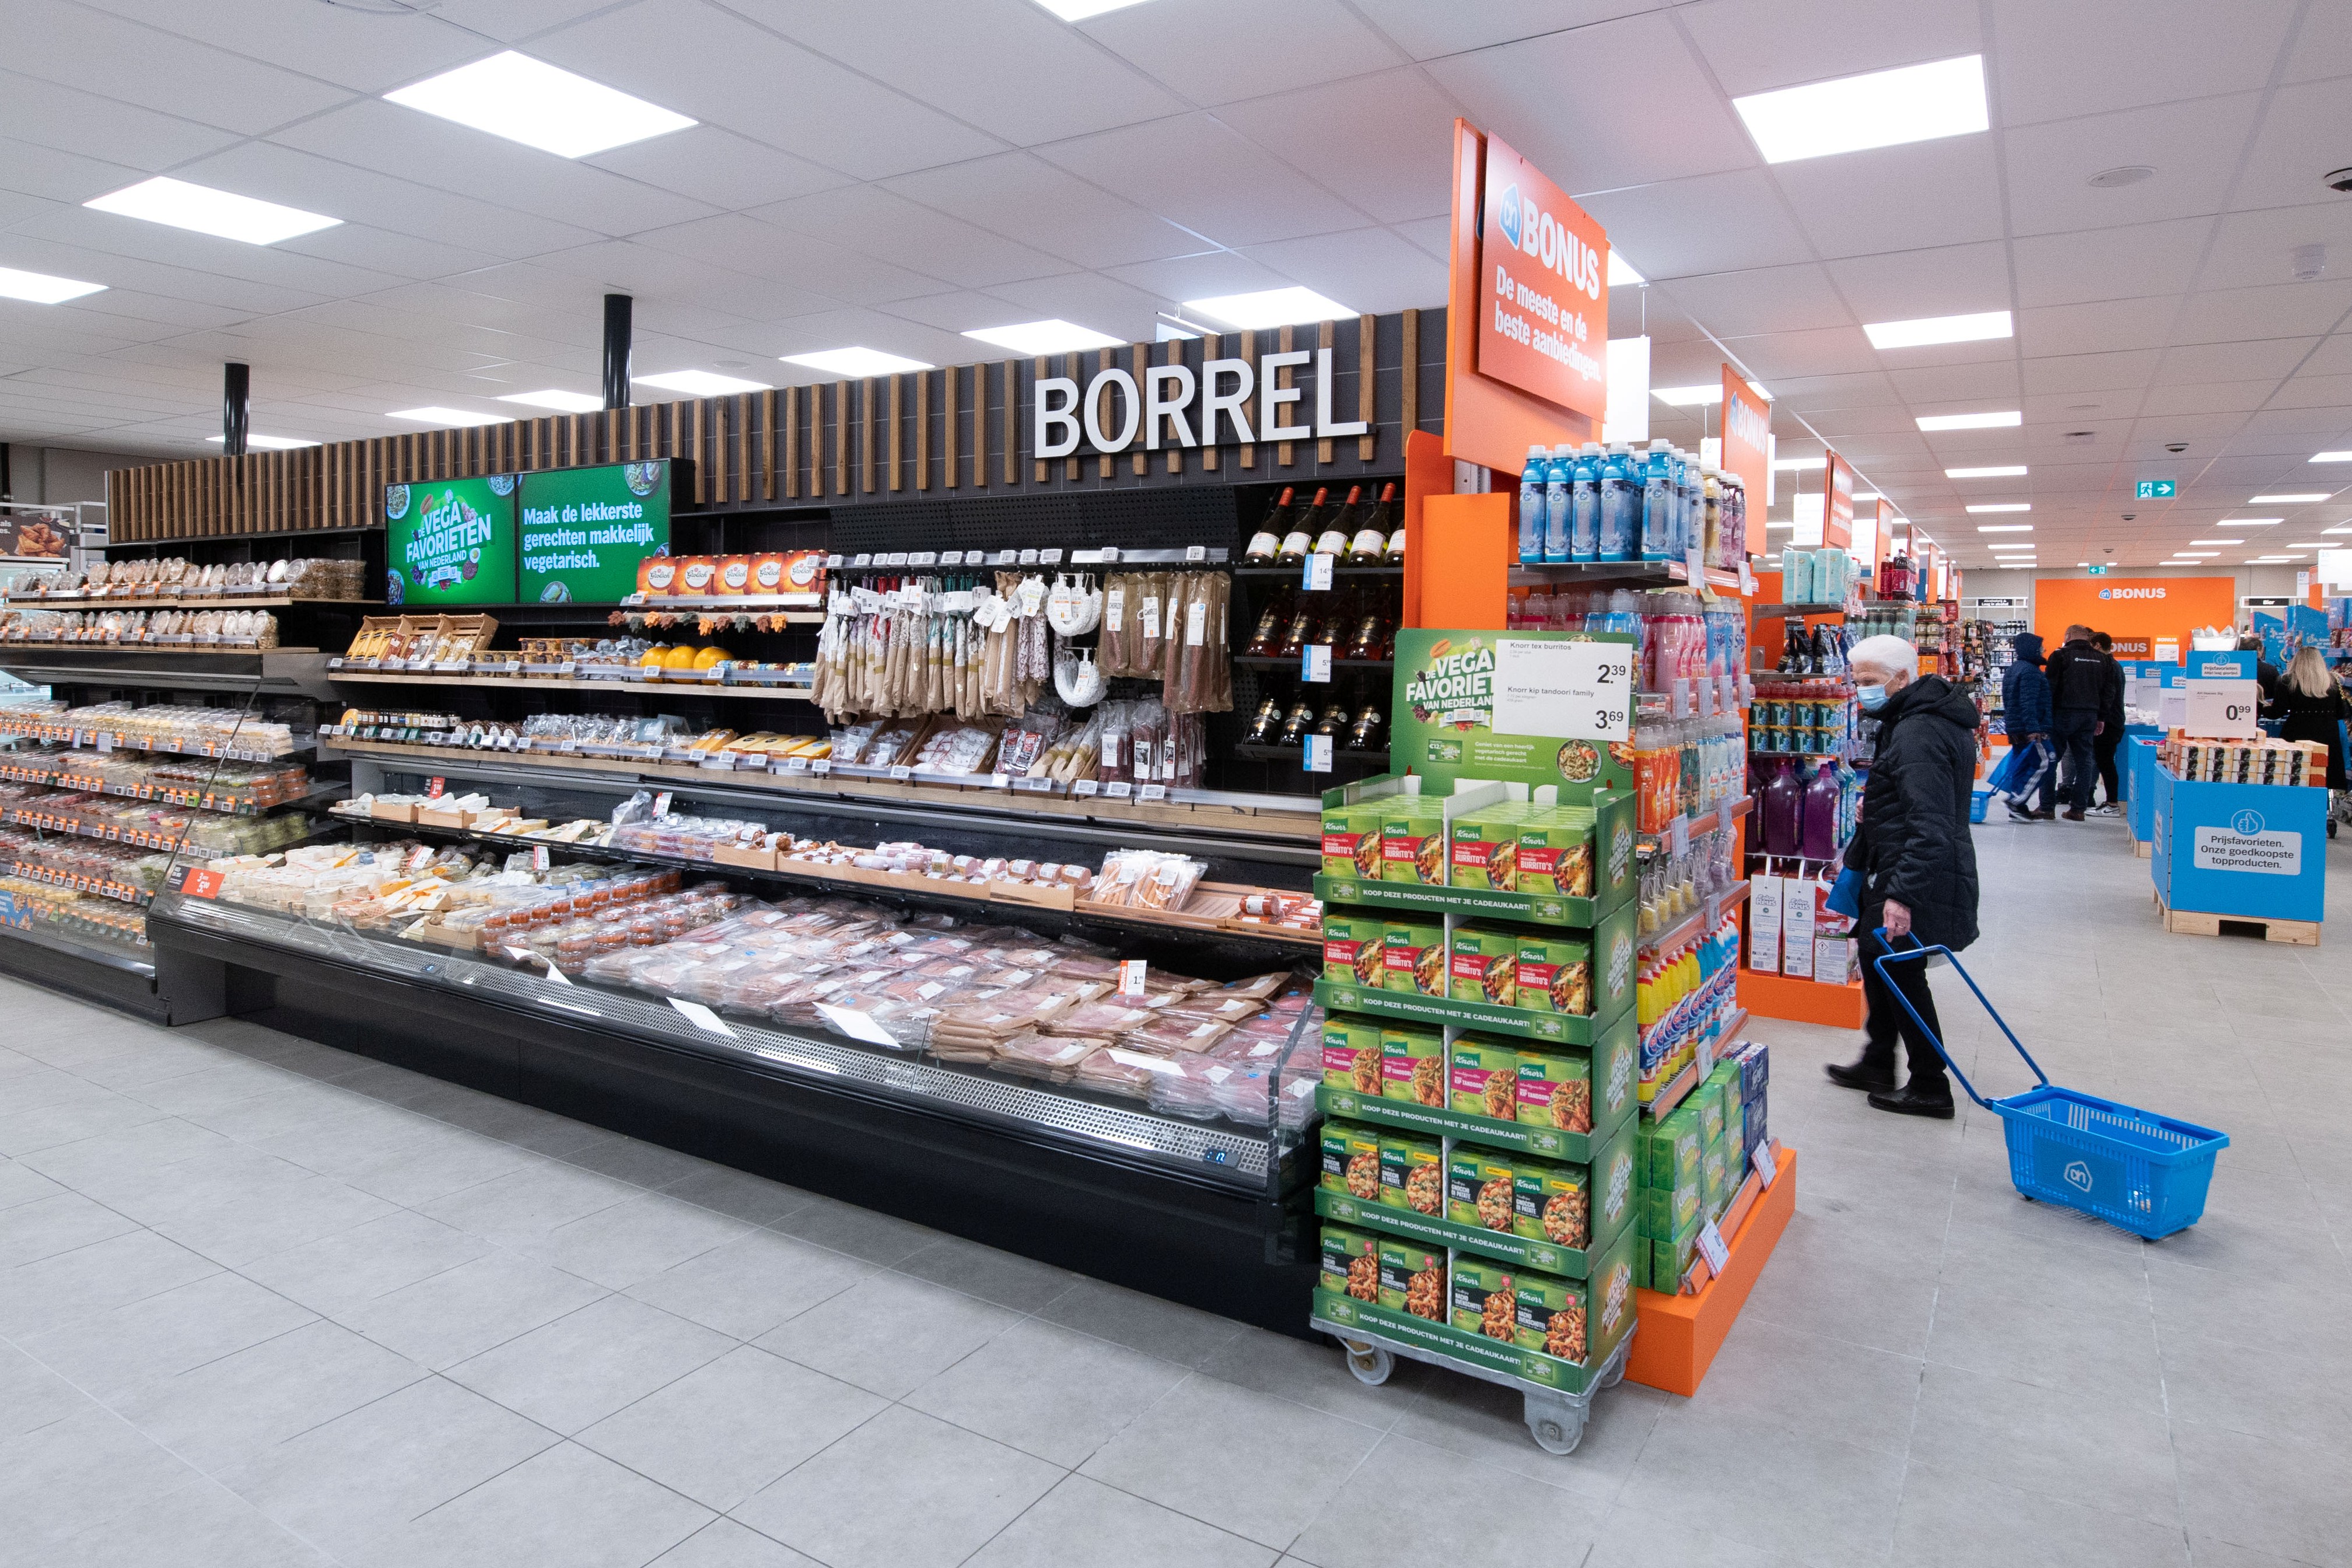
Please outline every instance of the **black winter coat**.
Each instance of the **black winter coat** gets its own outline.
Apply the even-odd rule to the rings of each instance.
[[[1939,677],[1927,675],[1894,693],[1876,715],[1881,724],[1876,752],[1865,783],[1859,825],[1843,862],[1865,878],[1862,904],[1867,928],[1881,922],[1880,906],[1890,897],[1911,909],[1915,931],[1923,943],[1963,950],[1978,936],[1979,880],[1969,818],[1979,715],[1975,703]]]
[[[2338,721],[2352,717],[2352,705],[2341,686],[2333,684],[2323,696],[2310,697],[2280,682],[2273,700],[2263,703],[2263,716],[2282,721],[2279,735],[2282,740],[2318,742],[2327,747],[2327,784],[2330,789],[2352,788],[2352,778],[2347,778],[2345,751]]]
[[[2125,680],[2119,663],[2099,651],[2085,638],[2070,641],[2048,657],[2045,668],[2052,690],[2052,704],[2056,710],[2087,710],[2095,718],[2103,718],[2112,706],[2120,706]]]

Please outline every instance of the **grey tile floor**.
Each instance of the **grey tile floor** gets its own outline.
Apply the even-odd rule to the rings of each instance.
[[[0,1559],[26,1564],[785,1568],[1308,1564],[1351,1568],[1477,1560],[1546,1565],[2336,1563],[2352,1554],[2352,1352],[2332,1331],[2351,1289],[2343,1240],[2352,1223],[2352,979],[2336,945],[2313,951],[2161,934],[2116,824],[1980,828],[1987,936],[1969,961],[2056,1079],[2229,1130],[2205,1223],[2156,1247],[2019,1200],[2007,1184],[1999,1125],[1979,1112],[1944,1126],[1884,1117],[1819,1078],[1852,1037],[1774,1023],[1773,1127],[1802,1153],[1798,1215],[1696,1399],[1626,1385],[1602,1397],[1583,1448],[1563,1461],[1531,1447],[1512,1401],[1465,1379],[1411,1369],[1379,1391],[1356,1385],[1335,1355],[412,1074],[232,1022],[163,1032],[16,984],[0,993]],[[2002,1091],[2025,1079],[1950,978],[1939,983],[1957,1051]]]

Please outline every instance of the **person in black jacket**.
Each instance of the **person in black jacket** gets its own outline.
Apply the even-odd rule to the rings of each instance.
[[[2273,700],[2278,695],[2282,676],[2280,669],[2266,659],[2263,639],[2260,635],[2248,633],[2239,637],[2236,647],[2239,652],[2253,652],[2256,656],[2256,671],[2259,697],[2265,702]]]
[[[2106,699],[2101,711],[2101,727],[2093,742],[2097,778],[2104,792],[2104,801],[2092,808],[2092,814],[2117,817],[2124,812],[2116,756],[2126,728],[2124,700],[2127,680],[2113,653],[2113,640],[2108,633],[2094,632],[2092,645],[2114,667],[2116,678],[2106,687]]]
[[[1825,1068],[1834,1083],[1867,1091],[1872,1107],[1896,1113],[1950,1119],[1955,1106],[1942,1058],[1895,995],[1897,988],[1931,1031],[1941,1033],[1923,960],[1892,965],[1892,989],[1872,962],[1915,941],[1959,951],[1977,937],[1979,883],[1969,817],[1980,716],[1974,702],[1938,676],[1917,677],[1916,648],[1899,637],[1878,635],[1856,643],[1848,655],[1862,707],[1881,724],[1856,830],[1843,863],[1863,879],[1859,899],[1867,1016],[1865,1049],[1857,1063]],[[1898,1089],[1895,1082],[1894,1053],[1898,1033],[1907,1051],[1908,1080]]]
[[[2093,647],[2088,629],[2076,624],[2066,628],[2064,645],[2048,658],[2046,670],[2052,689],[2054,733],[2065,771],[2061,788],[2067,798],[2066,821],[2084,821],[2090,800],[2095,763],[2095,741],[2105,727],[2102,715],[2112,701],[2121,701],[2121,667]]]
[[[2016,634],[2013,639],[2014,659],[2003,674],[2002,701],[2005,729],[2011,749],[2021,751],[2035,742],[2048,743],[2053,721],[2050,689],[2043,668],[2043,638],[2031,632]],[[2010,799],[2008,810],[2011,821],[2025,822],[2054,819],[2056,776],[2054,765],[2045,766],[2039,778],[2039,805],[2031,803],[2031,788]]]
[[[2346,756],[2339,721],[2352,717],[2352,703],[2326,663],[2325,656],[2316,647],[2305,647],[2295,653],[2284,673],[2276,680],[2274,695],[2263,704],[2263,716],[2281,721],[2280,739],[2290,741],[2307,741],[2324,743],[2327,749],[2327,787],[2332,791],[2347,788]]]

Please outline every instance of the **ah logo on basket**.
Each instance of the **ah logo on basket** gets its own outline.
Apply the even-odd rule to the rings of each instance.
[[[2078,1160],[2069,1163],[2062,1173],[2068,1184],[2085,1193],[2090,1192],[2095,1184],[2095,1179],[2091,1171],[2084,1162]]]

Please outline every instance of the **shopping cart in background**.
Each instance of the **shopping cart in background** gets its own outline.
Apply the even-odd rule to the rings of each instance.
[[[2063,1204],[2153,1242],[2194,1225],[2200,1219],[2216,1156],[2230,1141],[2224,1133],[2053,1085],[1947,946],[1917,944],[1873,961],[1889,989],[1975,1103],[2002,1118],[2013,1184],[2027,1199]],[[1979,1094],[1937,1036],[1894,983],[1890,964],[1929,961],[1939,956],[1965,981],[2040,1082],[2035,1089],[1990,1101]],[[1884,927],[1876,930],[1881,947],[1892,948]]]

